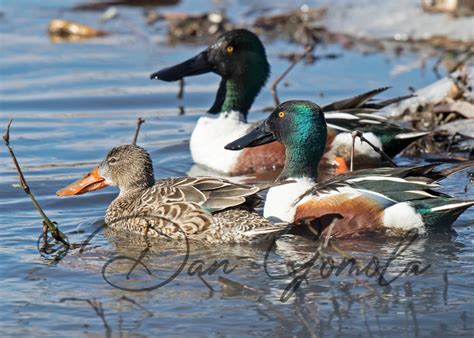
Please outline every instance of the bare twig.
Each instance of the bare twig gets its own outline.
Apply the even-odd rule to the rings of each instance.
[[[29,196],[33,204],[40,214],[43,220],[43,235],[46,239],[47,232],[45,231],[49,230],[53,238],[68,247],[69,246],[66,235],[59,230],[57,223],[50,220],[40,206],[36,200],[28,185],[12,148],[9,141],[10,133],[10,127],[14,119],[10,119],[3,137],[4,142],[9,151],[18,174],[19,178],[20,184],[25,193]]]
[[[474,56],[474,47],[471,46],[469,49],[467,49],[462,58],[459,59],[458,62],[448,69],[446,70],[450,73],[452,73],[457,70],[463,65],[471,58]]]
[[[326,248],[329,243],[329,241],[331,238],[332,232],[335,225],[340,218],[339,217],[335,217],[330,224],[328,228],[329,229],[327,234],[325,237],[324,243],[323,244],[323,248]]]
[[[145,120],[140,117],[137,120],[137,124],[134,136],[132,143],[134,145],[136,145],[137,141],[141,126],[145,121]]]
[[[271,90],[275,105],[279,105],[280,101],[278,96],[277,89],[278,84],[283,80],[294,67],[297,64],[303,59],[310,53],[314,50],[315,45],[311,45],[306,47],[304,53],[298,56],[296,56],[287,69],[272,83]]]
[[[352,173],[353,169],[354,157],[355,150],[355,140],[357,136],[356,132],[352,132],[351,137],[352,135],[352,144],[350,158],[350,170]]]
[[[353,133],[353,137],[358,137],[362,140],[361,141],[365,142],[371,146],[373,150],[383,157],[386,160],[394,167],[397,167],[396,163],[381,149],[369,141],[364,137],[362,132],[358,131],[354,131]],[[352,169],[352,161],[351,163],[351,171]]]

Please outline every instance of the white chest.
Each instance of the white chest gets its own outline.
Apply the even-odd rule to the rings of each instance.
[[[190,143],[190,148],[192,156],[194,162],[225,173],[229,172],[235,164],[241,151],[232,151],[224,149],[224,146],[245,134],[249,128],[249,124],[245,122],[243,116],[237,112],[227,112],[229,113],[211,114],[207,114],[200,117],[192,133]]]
[[[305,178],[301,179],[293,179],[297,182],[286,184],[269,189],[265,202],[264,211],[264,217],[268,218],[272,221],[292,222],[296,209],[296,205],[294,205],[295,200],[298,198],[315,184],[313,180]]]

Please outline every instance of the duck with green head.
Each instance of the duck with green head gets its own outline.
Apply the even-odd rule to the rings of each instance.
[[[177,65],[152,73],[151,78],[166,81],[176,81],[186,77],[211,72],[218,74],[221,79],[213,105],[205,115],[199,118],[191,136],[190,149],[194,162],[231,175],[266,171],[273,168],[281,168],[284,164],[284,147],[277,142],[239,152],[229,152],[223,148],[230,141],[245,134],[253,125],[247,122],[248,112],[257,96],[269,77],[270,69],[263,44],[255,34],[245,29],[237,29],[225,33],[212,45],[194,57]],[[388,88],[381,88],[355,97],[330,104],[323,108],[326,114],[326,118],[333,128],[329,130],[327,141],[327,159],[331,162],[342,156],[346,161],[349,155],[348,150],[352,142],[350,132],[354,128],[364,132],[367,139],[379,147],[388,151],[391,155],[395,155],[415,139],[427,134],[417,133],[387,122],[385,118],[371,114],[377,109],[402,98],[381,102],[377,105],[368,102],[374,96]],[[381,162],[380,155],[367,145],[362,144],[356,146],[355,156],[366,162],[370,159]],[[338,113],[329,113],[337,109]]]
[[[325,182],[317,183],[318,173],[316,169],[324,153],[327,134],[327,127],[322,109],[317,105],[309,101],[289,101],[278,106],[270,116],[247,134],[226,146],[230,150],[239,150],[263,145],[276,140],[284,144],[286,151],[286,162],[278,180],[291,180],[295,182],[279,186],[272,187],[267,194],[264,210],[264,216],[276,221],[309,224],[318,234],[327,235],[330,230],[333,237],[354,237],[367,233],[402,234],[414,228],[422,235],[431,229],[445,228],[452,224],[463,211],[474,204],[474,200],[460,200],[435,190],[438,186],[437,182],[455,172],[473,166],[473,162],[466,162],[445,170],[437,171],[434,164],[419,167],[366,169],[343,174]]]
[[[247,30],[241,29],[228,32],[221,36],[216,43],[194,57],[180,64],[158,71],[150,77],[166,81],[175,81],[185,77],[210,72],[214,72],[221,76],[221,80],[214,103],[207,113],[199,119],[191,135],[190,146],[193,162],[227,174],[236,174],[269,170],[275,167],[281,167],[284,162],[284,149],[282,145],[277,143],[241,153],[230,152],[224,149],[225,144],[244,134],[253,126],[247,122],[247,114],[256,97],[266,82],[270,72],[270,67],[267,61],[265,49],[263,45],[256,35]]]

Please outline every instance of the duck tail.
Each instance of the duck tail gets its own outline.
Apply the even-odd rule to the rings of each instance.
[[[446,228],[456,221],[459,216],[466,210],[474,205],[474,200],[462,200],[451,198],[447,199],[435,199],[428,202],[422,201],[420,207],[424,207],[421,212],[423,216],[425,223],[429,226],[435,228]]]
[[[469,208],[474,205],[474,200],[467,200],[463,201],[453,201],[453,203],[446,204],[438,206],[433,207],[429,210],[432,212],[445,211],[461,211],[461,212]]]
[[[397,131],[393,138],[389,138],[391,139],[383,145],[383,151],[391,157],[395,156],[408,146],[413,142],[431,133],[430,131],[415,131],[404,129],[406,130],[401,130]]]
[[[416,96],[417,95],[409,94],[411,95],[400,96],[393,98],[373,103],[369,103],[364,105],[363,107],[366,108],[381,109],[389,105],[400,102],[402,101]]]
[[[338,101],[332,103],[322,107],[323,112],[336,111],[350,109],[359,108],[365,104],[373,97],[385,91],[391,87],[381,87],[383,88],[378,88],[351,98],[345,99]]]

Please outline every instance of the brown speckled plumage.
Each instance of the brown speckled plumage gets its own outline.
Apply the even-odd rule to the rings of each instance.
[[[197,240],[219,243],[229,243],[250,242],[267,239],[281,231],[284,227],[273,224],[252,210],[259,200],[257,193],[260,189],[254,186],[233,183],[225,179],[212,177],[184,177],[161,180],[155,183],[153,175],[151,159],[145,149],[132,145],[125,145],[113,149],[99,167],[99,172],[108,184],[119,186],[120,193],[107,209],[105,220],[109,228],[156,237],[163,237],[167,238]]]

